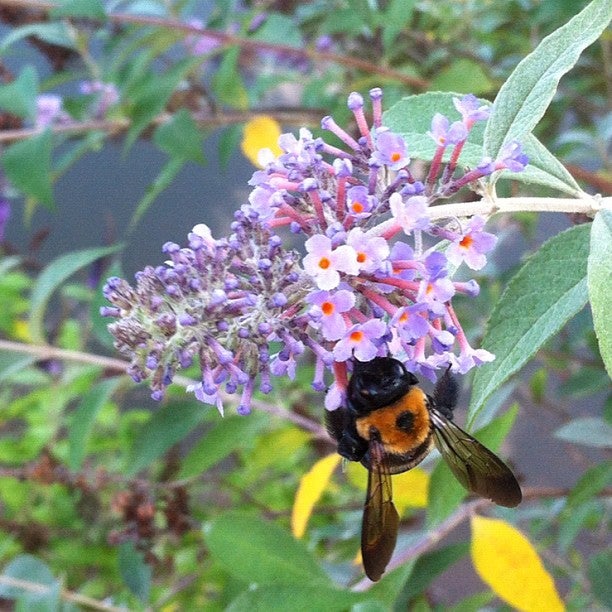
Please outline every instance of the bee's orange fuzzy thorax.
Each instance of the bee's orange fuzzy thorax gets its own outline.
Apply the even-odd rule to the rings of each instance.
[[[377,431],[386,452],[392,454],[406,454],[421,445],[430,435],[430,422],[427,396],[419,387],[412,387],[400,400],[386,407],[375,410],[365,416],[356,419],[356,426],[358,434],[366,440],[370,440],[373,428]],[[399,416],[405,412],[410,412],[414,418],[410,432],[398,428],[396,423]]]

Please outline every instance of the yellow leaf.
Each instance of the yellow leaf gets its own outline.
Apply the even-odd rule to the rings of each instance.
[[[321,459],[314,464],[310,471],[301,478],[300,482],[294,503],[291,520],[292,533],[296,538],[300,538],[304,535],[308,521],[312,513],[314,506],[321,496],[330,481],[332,473],[340,461],[340,456],[334,453]]]
[[[278,122],[269,116],[263,115],[259,115],[247,122],[244,128],[243,139],[241,143],[241,148],[245,156],[256,166],[264,167],[260,160],[260,151],[263,149],[269,149],[268,156],[276,157],[282,153],[278,143],[281,132]]]
[[[418,467],[403,473],[392,476],[393,496],[393,500],[401,517],[408,507],[413,507],[422,508],[427,506],[429,474]],[[347,479],[355,486],[364,492],[367,487],[367,471],[359,462],[350,462],[346,468]]]
[[[527,612],[539,612],[543,610],[550,612],[564,611],[564,607],[551,576],[544,567],[538,554],[529,541],[523,534],[505,521],[473,516],[471,523],[472,534],[471,551],[473,565],[482,579],[498,596],[516,609]]]
[[[393,476],[393,499],[399,515],[402,516],[405,511],[408,507],[412,507],[423,508],[427,506],[428,498],[428,494],[429,474],[422,469],[417,467],[403,473],[399,474]]]
[[[16,319],[13,325],[13,337],[24,342],[31,342],[32,340],[29,329],[29,325],[28,322],[20,319]]]

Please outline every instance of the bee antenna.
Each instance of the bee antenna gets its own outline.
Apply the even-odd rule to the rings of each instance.
[[[456,378],[450,373],[450,365],[436,383],[433,393],[433,398],[435,407],[448,417],[452,419],[452,412],[458,401],[459,391],[459,386]]]

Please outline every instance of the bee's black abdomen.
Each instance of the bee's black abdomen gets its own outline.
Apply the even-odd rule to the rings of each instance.
[[[453,417],[453,408],[457,405],[459,392],[459,386],[455,377],[451,374],[448,368],[437,382],[433,392],[433,404],[443,415],[450,419]]]

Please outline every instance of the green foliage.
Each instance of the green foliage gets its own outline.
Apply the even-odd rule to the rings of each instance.
[[[492,312],[482,347],[500,356],[494,362],[483,367],[474,376],[470,415],[472,420],[482,410],[490,394],[529,361],[537,351],[572,317],[585,305],[587,300],[586,279],[586,261],[588,254],[588,237],[590,226],[585,225],[572,228],[551,239],[530,257],[508,285]],[[546,293],[540,290],[546,285]]]
[[[594,218],[591,234],[591,242],[587,268],[588,276],[587,281],[595,331],[598,338],[600,352],[608,373],[612,377],[612,316],[610,305],[612,298],[612,212],[608,210],[603,210]]]
[[[203,33],[190,24],[194,3],[63,1],[48,10],[33,1],[27,22],[16,12],[0,47],[3,64],[18,66],[0,85],[1,155],[0,199],[12,202],[11,223],[29,224],[41,205],[47,218],[65,205],[55,192],[56,183],[83,158],[119,140],[125,151],[143,139],[162,154],[149,188],[125,205],[130,221],[119,228],[119,240],[128,237],[188,165],[204,166],[212,133],[219,137],[219,157],[228,167],[241,139],[243,123],[262,111],[281,119],[286,132],[305,125],[316,132],[321,115],[347,119],[346,93],[382,85],[385,95],[384,125],[404,135],[413,159],[431,161],[437,148],[428,133],[435,112],[457,119],[452,92],[470,92],[494,101],[492,118],[472,131],[458,164],[471,169],[518,138],[531,162],[522,174],[501,173],[475,187],[496,213],[497,190],[513,203],[525,194],[513,217],[501,208],[488,227],[498,235],[501,257],[476,274],[483,291],[472,307],[457,303],[457,312],[474,346],[496,353],[496,359],[475,371],[466,429],[495,451],[516,425],[517,433],[501,453],[516,465],[528,495],[517,510],[494,510],[485,502],[465,503],[466,494],[443,462],[423,465],[430,474],[428,507],[404,514],[395,558],[378,585],[366,583],[356,559],[363,494],[338,475],[332,477],[300,541],[290,533],[290,517],[299,481],[318,459],[336,450],[323,431],[323,393],[311,391],[312,364],[305,364],[275,397],[258,396],[256,414],[236,416],[228,399],[226,417],[185,393],[184,385],[198,381],[197,367],[187,370],[162,403],[153,403],[127,377],[98,310],[107,303],[82,273],[100,265],[104,276],[120,275],[123,242],[102,247],[99,228],[86,226],[90,247],[41,257],[36,236],[27,245],[0,242],[0,597],[25,610],[76,610],[88,598],[109,609],[287,610],[357,610],[504,609],[489,589],[465,590],[450,602],[440,587],[466,569],[469,543],[437,544],[473,514],[498,513],[526,533],[544,558],[568,609],[611,607],[612,557],[606,547],[612,467],[605,454],[612,444],[610,409],[598,411],[609,397],[612,368],[612,216],[609,199],[593,200],[586,194],[609,186],[608,60],[597,41],[611,19],[610,1],[513,3],[427,1],[349,2],[269,3],[213,2],[203,27],[215,31],[217,43],[196,54],[190,51]],[[595,200],[600,209],[594,217],[541,243],[539,236],[550,217],[537,217],[536,195],[557,203],[559,192],[567,196],[561,211]],[[63,113],[42,129],[35,128],[41,93],[62,95]],[[78,93],[82,80],[115,90],[105,103],[101,92]],[[528,463],[543,438],[534,439],[541,425],[545,439],[537,466]],[[561,486],[546,470],[558,463],[565,478]],[[178,201],[167,216],[170,226],[183,211]],[[531,253],[519,266],[518,243]],[[460,193],[448,204],[462,204]]]

